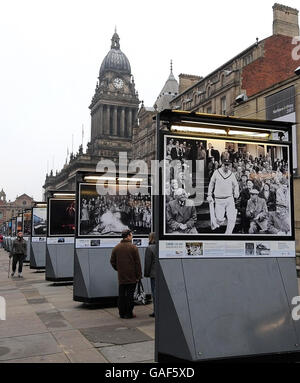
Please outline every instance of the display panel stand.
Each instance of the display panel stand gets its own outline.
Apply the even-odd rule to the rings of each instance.
[[[30,248],[31,238],[29,237],[23,237],[27,244],[27,252],[26,257],[24,261],[24,263],[30,263]]]
[[[286,360],[290,357],[300,362],[300,322],[292,319],[292,298],[299,295],[295,259],[295,239],[293,207],[293,185],[290,179],[290,212],[291,222],[289,235],[279,234],[272,237],[265,232],[259,238],[249,232],[240,237],[216,235],[199,233],[204,226],[198,225],[198,232],[192,236],[184,235],[178,233],[170,235],[165,229],[166,225],[165,217],[161,213],[163,209],[163,180],[160,174],[159,183],[161,189],[155,204],[155,231],[158,235],[157,252],[157,300],[155,350],[155,361],[160,362],[183,361],[195,362],[244,360],[254,358],[260,362],[267,356],[274,360]],[[287,123],[239,119],[194,113],[174,112],[166,110],[158,115],[157,124],[158,161],[165,159],[164,134],[174,135],[174,143],[180,135],[172,132],[172,126],[176,125],[176,129],[184,131],[182,141],[197,137],[198,141],[211,140],[208,129],[214,129],[213,138],[229,142],[229,129],[235,130],[236,135],[248,132],[249,136],[269,132],[268,137],[261,143],[261,147],[276,146],[276,142],[269,143],[267,139],[274,139],[274,132],[281,130],[281,138],[287,135],[284,145],[288,147],[288,157],[291,161],[291,124]],[[243,254],[235,254],[237,241],[245,241]],[[259,242],[253,255],[246,252],[251,248],[250,243],[255,240]],[[268,240],[277,242],[276,252],[268,246]],[[184,252],[173,247],[175,242],[184,244]],[[202,251],[195,256],[190,251],[193,245]],[[293,246],[294,251],[282,251],[278,257],[278,249],[285,249],[285,242],[290,250]],[[214,242],[215,252],[211,250],[209,240]],[[165,240],[170,244],[166,253]],[[217,129],[223,130],[223,137],[218,133]],[[233,248],[230,254],[230,242]],[[204,133],[199,133],[204,126]],[[161,129],[161,121],[165,125]],[[223,252],[221,257],[219,249]],[[281,140],[278,145],[283,145]]]
[[[30,269],[45,269],[46,263],[46,241],[47,219],[47,204],[44,202],[35,202],[32,208],[32,215],[31,213],[32,220],[31,225],[30,260]]]
[[[123,188],[127,191],[123,194],[105,192],[101,194],[96,187],[97,177],[101,177],[101,173],[77,172],[76,204],[75,246],[74,273],[74,300],[87,303],[99,303],[105,305],[117,305],[118,293],[118,278],[117,273],[112,267],[110,261],[112,250],[121,240],[121,231],[130,228],[133,232],[133,242],[138,248],[143,272],[145,249],[148,245],[148,237],[151,226],[151,193],[128,194],[127,183],[131,180],[123,174],[121,183],[117,182],[119,175],[113,174],[113,187]],[[134,212],[139,211],[149,212],[150,205],[150,226],[143,226],[141,214],[134,217]],[[150,297],[151,289],[149,278],[143,278],[143,283],[146,294]],[[141,182],[145,181],[148,189],[148,178],[145,177]]]
[[[96,249],[91,247],[89,248],[75,248],[74,273],[74,280],[73,299],[76,301],[88,303],[111,304],[116,305],[118,296],[118,283],[117,274],[110,264],[110,259],[112,248],[98,248]],[[143,278],[142,280],[145,292],[149,297],[151,293],[151,287],[149,282],[149,278]],[[139,251],[142,268],[143,271],[145,248],[140,247]]]
[[[68,240],[68,243],[63,243],[59,242],[60,238],[52,238],[47,238],[46,261],[46,272],[45,277],[47,281],[58,282],[69,281],[73,281],[74,267],[74,238],[65,238],[65,240]]]
[[[75,193],[60,190],[60,191],[48,191],[47,210],[47,238],[46,261],[46,271],[45,278],[49,281],[56,282],[73,281],[74,265],[74,245],[75,223]]]
[[[37,269],[37,270],[41,269],[45,269],[46,265],[46,237],[37,238],[32,236],[30,244],[30,269]]]

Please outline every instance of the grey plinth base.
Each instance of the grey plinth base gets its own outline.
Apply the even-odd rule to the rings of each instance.
[[[45,277],[47,281],[59,282],[60,281],[73,281],[74,259],[74,243],[70,244],[47,244],[46,255],[46,270]]]
[[[45,269],[46,263],[46,242],[31,242],[30,259],[30,269]]]
[[[192,259],[160,260],[158,273],[159,293],[157,316],[158,323],[156,335],[156,361],[182,360],[195,362],[216,360],[224,358],[258,357],[272,354],[284,357],[297,354],[300,349],[300,321],[293,321],[291,313],[293,307],[291,303],[293,297],[299,295],[297,282],[295,262],[294,258],[257,258],[253,259]]]
[[[112,250],[111,248],[100,248],[96,249],[89,248],[85,249],[75,249],[74,266],[73,300],[87,303],[112,304],[116,305],[118,294],[118,285],[117,272],[112,267],[110,263],[110,258]],[[143,284],[146,294],[151,294],[151,288],[148,278],[143,278]],[[143,270],[145,248],[139,248],[139,251]]]

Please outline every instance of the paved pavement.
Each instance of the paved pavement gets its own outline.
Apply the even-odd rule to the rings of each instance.
[[[135,307],[134,311],[138,317],[131,319],[119,319],[117,308],[111,308],[101,309],[96,306],[86,305],[73,301],[73,285],[58,285],[45,281],[45,273],[29,269],[29,265],[24,265],[23,272],[24,278],[8,278],[8,253],[0,248],[0,295],[6,299],[6,321],[0,320],[0,363],[120,363],[143,362],[153,363],[154,359],[154,319],[148,316],[153,310],[152,304]]]

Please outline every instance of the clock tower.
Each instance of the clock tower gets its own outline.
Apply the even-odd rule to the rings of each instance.
[[[111,48],[101,64],[99,75],[94,95],[90,106],[91,114],[91,141],[88,146],[88,151],[91,155],[117,160],[120,151],[126,151],[128,154],[128,158],[131,158],[132,144],[132,137],[133,127],[136,123],[138,109],[139,105],[138,94],[135,90],[135,86],[129,61],[126,56],[120,49],[120,39],[116,31],[111,40]]]

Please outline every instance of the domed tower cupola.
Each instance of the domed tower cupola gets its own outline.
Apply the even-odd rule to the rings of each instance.
[[[94,95],[90,104],[91,114],[91,142],[89,148],[90,153],[104,158],[117,159],[119,151],[126,151],[129,159],[131,155],[133,126],[137,125],[137,114],[139,103],[138,94],[135,88],[135,83],[131,71],[131,67],[128,59],[124,53],[120,50],[120,38],[116,30],[111,39],[111,48],[104,58],[101,65]]]
[[[125,74],[131,74],[131,67],[128,59],[124,53],[120,49],[120,40],[119,36],[115,30],[115,32],[112,37],[111,42],[111,49],[106,56],[103,61],[100,68],[99,77],[100,81],[102,79],[106,72],[111,71],[120,73]]]

